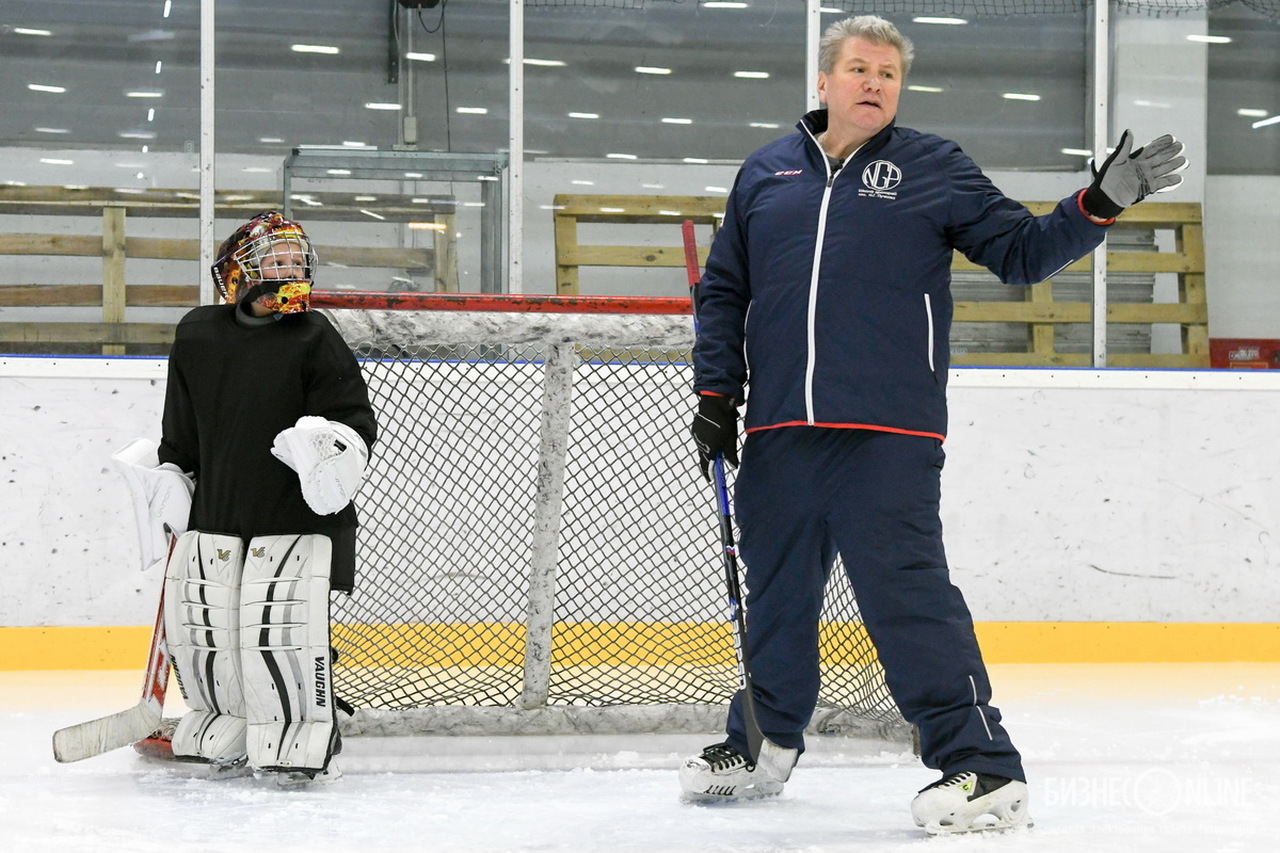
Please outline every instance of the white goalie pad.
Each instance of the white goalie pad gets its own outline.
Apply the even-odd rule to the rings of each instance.
[[[221,764],[236,762],[245,755],[245,710],[240,661],[240,589],[244,560],[244,543],[236,536],[189,531],[178,539],[166,571],[164,618],[167,645],[184,699],[191,710],[180,719],[173,738],[173,755]]]
[[[166,526],[176,535],[181,535],[187,528],[194,489],[193,479],[171,463],[160,464],[158,460],[158,443],[151,439],[137,438],[111,456],[113,464],[128,486],[132,500],[139,539],[142,569],[146,570],[164,561],[168,554],[168,537]]]
[[[323,515],[337,513],[351,502],[363,481],[368,458],[368,447],[357,432],[345,424],[316,416],[304,416],[292,427],[281,431],[274,440],[272,454],[298,473],[304,498],[313,512]]]
[[[323,535],[281,535],[254,538],[249,544],[241,590],[242,659],[248,727],[248,763],[256,769],[318,773],[327,768],[334,744],[336,723],[332,682],[329,612],[331,541]]]

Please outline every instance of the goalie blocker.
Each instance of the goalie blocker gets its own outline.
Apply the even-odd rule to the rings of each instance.
[[[166,593],[166,629],[182,694],[192,710],[179,721],[173,737],[173,756],[225,766],[246,762],[255,770],[278,771],[312,778],[328,771],[332,756],[340,750],[332,688],[332,652],[329,640],[330,540],[321,534],[257,536],[245,546],[237,537],[193,531],[181,536],[170,565]]]

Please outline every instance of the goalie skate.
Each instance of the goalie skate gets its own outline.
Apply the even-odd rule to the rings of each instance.
[[[781,794],[784,780],[779,780],[768,774],[762,767],[752,763],[736,749],[726,742],[705,747],[701,754],[685,761],[679,772],[683,801],[693,803],[712,803],[756,799]],[[795,750],[788,750],[794,754],[799,755]]]
[[[210,762],[201,758],[175,755],[172,746],[172,739],[179,722],[179,718],[163,718],[156,730],[146,737],[133,744],[134,750],[145,759],[161,764],[182,765],[207,768],[207,778],[215,780],[238,778],[252,774],[244,756],[224,762]]]
[[[931,835],[936,835],[1011,829],[1017,827],[1030,827],[1028,788],[1024,782],[973,772],[962,772],[949,775],[920,791],[912,802],[911,809],[915,823]]]

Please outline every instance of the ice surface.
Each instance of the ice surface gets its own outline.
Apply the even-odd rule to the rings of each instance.
[[[1280,793],[1274,770],[1280,757],[1280,665],[1213,665],[1025,665],[992,667],[998,706],[1026,759],[1035,829],[1003,835],[927,839],[912,825],[906,805],[914,792],[937,777],[908,754],[830,738],[814,739],[781,798],[718,808],[678,802],[675,768],[683,756],[714,740],[713,736],[478,738],[351,738],[341,760],[345,777],[335,784],[307,790],[281,790],[251,777],[210,782],[194,767],[152,765],[126,749],[71,765],[55,764],[49,747],[52,730],[135,703],[139,673],[0,673],[0,852],[127,851],[433,851],[669,851],[753,853],[757,851],[1006,851],[1166,853],[1173,851],[1269,851],[1277,848],[1268,807]]]

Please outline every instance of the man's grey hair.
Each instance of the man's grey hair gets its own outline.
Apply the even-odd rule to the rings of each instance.
[[[903,35],[891,22],[874,15],[861,15],[837,21],[826,29],[819,42],[819,70],[824,73],[831,73],[846,40],[853,38],[861,38],[876,44],[887,45],[897,48],[900,54],[902,77],[906,77],[914,58],[914,46],[910,39]]]

